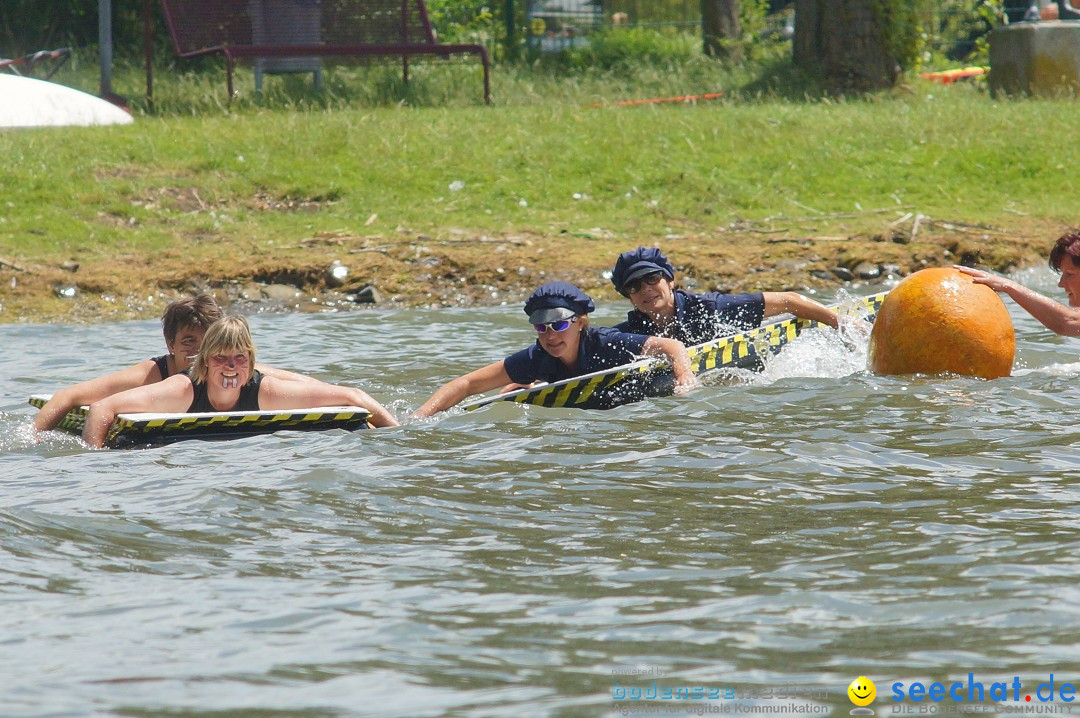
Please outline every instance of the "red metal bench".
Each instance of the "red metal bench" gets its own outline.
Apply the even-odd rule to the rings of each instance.
[[[486,48],[478,44],[439,44],[435,37],[424,0],[161,0],[162,9],[176,54],[184,59],[221,52],[226,57],[228,94],[233,97],[233,74],[236,61],[246,58],[254,60],[257,82],[261,83],[262,72],[314,72],[319,83],[322,57],[365,56],[401,57],[404,80],[408,81],[409,59],[412,55],[446,57],[457,54],[478,55],[483,66],[484,101],[490,103],[490,64]],[[152,98],[151,45],[148,28],[146,45],[147,99]]]

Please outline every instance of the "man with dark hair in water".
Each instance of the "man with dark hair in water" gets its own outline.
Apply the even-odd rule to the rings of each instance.
[[[147,359],[125,369],[59,390],[39,411],[34,420],[34,430],[41,431],[55,428],[67,413],[73,408],[89,404],[122,391],[158,382],[187,369],[198,352],[207,328],[224,315],[222,309],[213,296],[206,293],[170,302],[161,318],[166,346],[169,353]],[[260,366],[260,372],[282,379],[314,382],[318,380],[284,370]]]
[[[173,413],[225,412],[297,409],[356,404],[371,413],[370,424],[375,427],[397,426],[398,422],[381,404],[360,390],[316,381],[299,382],[266,375],[255,368],[256,348],[244,317],[226,317],[217,321],[208,329],[189,373],[108,396],[91,404],[82,436],[88,444],[98,447],[103,445],[110,427],[119,413],[155,411]]]

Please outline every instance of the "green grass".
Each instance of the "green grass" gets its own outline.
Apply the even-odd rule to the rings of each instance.
[[[792,73],[722,69],[703,59],[666,67],[561,75],[546,68],[497,67],[493,78],[495,106],[480,104],[479,74],[471,65],[418,65],[409,88],[396,87],[393,68],[350,69],[331,73],[328,93],[313,93],[305,78],[270,78],[266,95],[252,98],[250,73],[237,80],[246,93],[231,104],[224,102],[224,74],[208,67],[188,73],[157,72],[155,115],[137,106],[134,126],[0,132],[0,221],[0,256],[51,258],[184,248],[189,242],[251,240],[292,242],[321,233],[391,235],[403,228],[437,236],[455,227],[483,233],[533,232],[547,235],[598,227],[647,242],[685,227],[707,232],[740,220],[776,216],[821,216],[820,233],[836,230],[832,214],[902,206],[939,218],[1016,227],[1031,219],[1064,225],[1075,223],[1076,174],[1069,163],[1069,144],[1080,135],[1080,114],[1069,100],[994,101],[980,85],[930,86],[917,81],[908,89],[860,100],[790,100]],[[728,90],[732,99],[695,105],[592,106],[617,99]],[[115,88],[134,99],[142,81],[137,67],[118,67]],[[59,79],[91,89],[97,79],[84,62]],[[844,221],[844,231],[874,231],[889,215]]]

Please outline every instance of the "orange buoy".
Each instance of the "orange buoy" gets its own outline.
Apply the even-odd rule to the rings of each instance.
[[[991,379],[1010,375],[1015,352],[1015,334],[1008,311],[995,291],[984,285],[975,284],[971,277],[951,268],[932,268],[918,271],[903,280],[886,297],[874,323],[869,343],[868,364],[871,371],[881,375],[951,373]]]

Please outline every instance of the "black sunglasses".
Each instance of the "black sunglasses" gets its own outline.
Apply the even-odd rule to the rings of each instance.
[[[623,290],[624,295],[628,296],[636,293],[640,291],[644,285],[653,286],[657,285],[663,276],[663,273],[659,271],[649,273],[630,281],[624,285]]]

